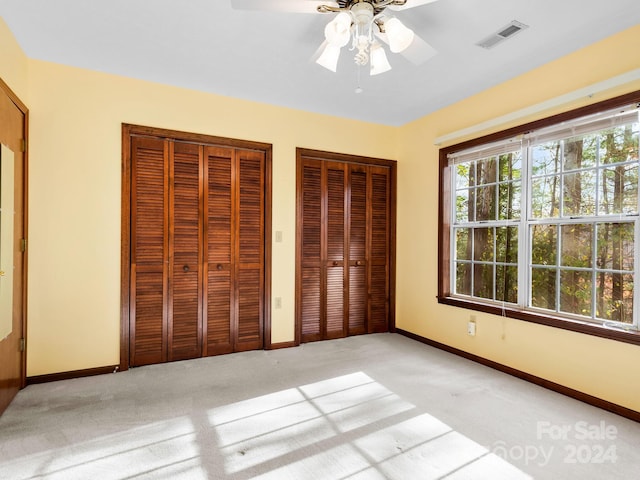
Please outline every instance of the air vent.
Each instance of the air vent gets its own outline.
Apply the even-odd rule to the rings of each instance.
[[[529,26],[515,20],[501,28],[496,32],[488,36],[476,44],[476,45],[486,49],[489,49],[509,38],[513,37],[516,34],[524,29],[528,28]]]

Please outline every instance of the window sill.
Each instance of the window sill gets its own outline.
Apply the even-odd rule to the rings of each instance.
[[[438,297],[438,303],[482,312],[497,315],[561,329],[585,334],[636,345],[640,345],[640,331],[636,330],[624,330],[597,324],[547,315],[543,315],[525,310],[511,307],[503,308],[500,306],[475,302],[460,298],[444,296],[445,297]]]

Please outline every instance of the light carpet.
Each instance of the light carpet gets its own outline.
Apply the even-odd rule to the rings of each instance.
[[[289,349],[249,352],[136,368],[120,373],[29,386],[21,392],[0,419],[0,478],[63,480],[186,479],[362,480],[367,479],[502,479],[506,480],[543,479],[636,479],[640,470],[640,424],[395,334],[376,334],[308,344]]]

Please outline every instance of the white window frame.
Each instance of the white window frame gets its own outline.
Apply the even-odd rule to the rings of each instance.
[[[549,317],[550,321],[544,320],[536,323],[555,324],[556,320],[636,332],[640,325],[640,286],[635,287],[633,293],[633,320],[632,324],[596,318],[596,300],[592,294],[591,303],[591,317],[560,312],[558,306],[560,299],[560,272],[572,269],[562,266],[559,253],[553,267],[557,273],[555,311],[531,306],[532,238],[533,226],[540,224],[551,225],[586,224],[592,225],[593,231],[592,264],[588,270],[592,276],[591,292],[597,293],[596,274],[601,271],[610,272],[610,268],[599,269],[597,263],[597,240],[596,225],[602,223],[634,223],[634,251],[633,272],[629,272],[636,281],[640,273],[640,194],[637,198],[638,208],[634,214],[603,214],[599,213],[600,173],[609,166],[598,163],[584,170],[592,170],[596,176],[595,209],[594,214],[580,217],[563,216],[562,204],[564,200],[563,189],[559,188],[560,210],[558,217],[548,218],[532,218],[532,202],[529,196],[532,180],[532,165],[530,154],[533,145],[543,143],[552,137],[559,140],[604,130],[610,127],[628,123],[624,115],[612,115],[612,109],[603,107],[602,111],[584,116],[577,115],[566,121],[531,130],[484,143],[476,140],[471,148],[455,150],[455,146],[441,150],[441,167],[449,168],[449,173],[441,177],[449,179],[448,192],[448,216],[445,220],[448,231],[448,268],[440,268],[449,272],[448,290],[442,288],[442,278],[440,282],[439,301],[475,309],[505,314],[509,311],[517,318],[527,319],[527,312],[542,317]],[[477,297],[473,297],[473,274],[471,281],[471,296],[456,294],[456,228],[494,228],[518,225],[518,291],[517,304]],[[516,142],[521,144],[522,157],[520,216],[518,220],[500,220],[461,222],[456,221],[456,173],[455,164],[468,162],[512,151]],[[496,239],[494,235],[493,243],[494,257],[492,263],[494,280],[497,278],[495,267],[502,264],[496,257]],[[626,109],[633,109],[637,119],[640,114],[640,103],[635,102]],[[554,174],[564,180],[564,173],[561,169]],[[495,299],[497,290],[494,281],[493,294]],[[615,112],[625,110],[616,105]],[[496,199],[499,192],[498,183],[496,183]],[[477,263],[472,256],[469,263]],[[471,229],[468,241],[473,238]],[[632,343],[640,343],[637,337]],[[558,234],[557,244],[562,240]],[[609,335],[596,333],[601,336]],[[473,208],[469,201],[469,208]]]

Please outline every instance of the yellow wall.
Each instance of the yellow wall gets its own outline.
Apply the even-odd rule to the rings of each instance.
[[[0,19],[0,77],[12,90],[20,99],[23,103],[27,103],[27,58],[1,16]]]
[[[640,411],[640,385],[637,381],[640,347],[499,317],[477,314],[478,334],[474,339],[465,335],[470,312],[436,303],[438,167],[436,137],[515,111],[640,67],[640,57],[630,54],[629,46],[640,42],[638,26],[398,129],[317,115],[26,59],[0,18],[0,75],[30,108],[30,206],[28,376],[118,364],[119,358],[120,192],[121,158],[120,127],[123,122],[273,143],[273,231],[283,231],[283,243],[273,243],[273,296],[282,296],[282,309],[272,310],[273,343],[293,339],[294,312],[295,150],[297,146],[399,160],[397,255],[397,326],[412,332]],[[585,99],[555,110],[562,110],[640,88],[637,81],[591,99]]]
[[[640,56],[633,54],[630,46],[640,44],[640,25],[633,28],[402,127],[400,137],[398,185],[397,310],[397,326],[417,334],[636,410],[640,412],[640,347],[519,321],[437,304],[437,262],[438,147],[433,144],[436,138],[548,100],[639,68]],[[640,90],[640,81],[636,81],[590,98],[584,98],[537,116],[542,117],[635,90]],[[477,317],[477,337],[466,336],[466,324],[472,314]],[[536,118],[519,119],[518,125]],[[501,126],[493,130],[501,130],[514,124]]]
[[[274,343],[294,340],[295,232],[295,147],[302,147],[394,159],[397,129],[313,114],[110,75],[30,59],[29,63],[30,129],[30,215],[28,357],[28,376],[96,367],[119,363],[120,300],[121,126],[123,122],[269,143],[273,143],[273,231],[283,231],[283,243],[273,243],[272,270],[272,296],[282,298],[282,309],[272,310],[272,339]]]

